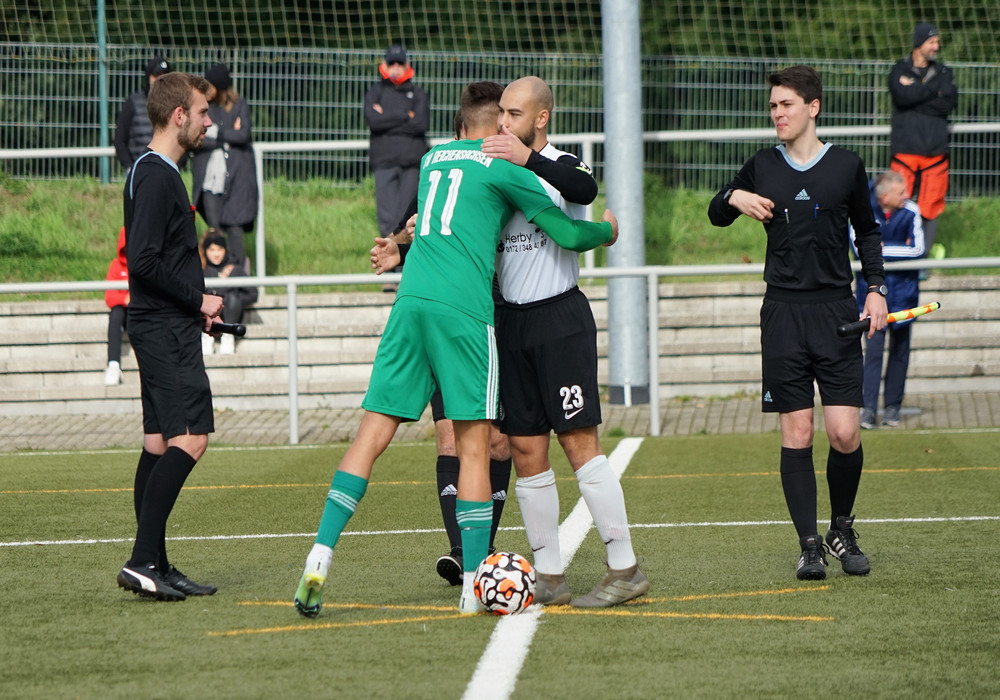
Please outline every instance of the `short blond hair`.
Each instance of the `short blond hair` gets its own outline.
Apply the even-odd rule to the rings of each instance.
[[[150,88],[147,103],[147,112],[154,130],[161,130],[167,126],[171,115],[178,106],[187,111],[191,110],[194,92],[207,94],[210,88],[210,83],[202,77],[185,73],[168,73],[159,77]]]

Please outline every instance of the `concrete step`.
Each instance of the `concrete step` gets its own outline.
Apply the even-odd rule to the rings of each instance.
[[[0,415],[27,413],[138,412],[138,369],[126,342],[123,348],[124,384],[112,387],[102,385],[106,351],[107,310],[101,299],[0,303]],[[658,308],[661,396],[717,396],[760,392],[759,314],[763,285],[759,282],[698,283],[661,283]],[[942,309],[917,322],[911,357],[909,390],[923,393],[1000,390],[1000,277],[938,277],[924,283],[922,301],[941,301]],[[378,292],[297,295],[299,405],[303,408],[358,405],[366,387],[372,361],[394,298]],[[208,355],[206,361],[218,409],[288,408],[288,319],[284,295],[268,294],[248,314],[249,335],[238,343],[236,355]],[[606,286],[585,287],[597,320],[600,382],[608,383],[608,307]]]

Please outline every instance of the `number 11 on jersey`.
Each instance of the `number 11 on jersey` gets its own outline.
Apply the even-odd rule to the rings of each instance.
[[[449,170],[448,175],[450,182],[444,206],[440,216],[439,232],[443,235],[451,235],[452,231],[450,225],[456,204],[463,175],[463,171],[457,168]],[[420,235],[428,235],[431,227],[435,200],[439,184],[442,178],[442,171],[432,169],[428,174],[430,182],[430,188],[424,206],[424,212],[422,218]]]

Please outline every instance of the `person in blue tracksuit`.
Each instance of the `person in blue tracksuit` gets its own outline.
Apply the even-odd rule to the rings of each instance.
[[[882,419],[882,425],[897,426],[901,421],[900,414],[909,362],[912,320],[892,323],[866,340],[864,363],[863,395],[864,405],[860,415],[861,428],[870,429],[875,428],[883,365],[883,354],[887,329],[890,337],[888,358],[885,369],[884,409]],[[888,262],[921,258],[925,252],[924,230],[919,207],[906,197],[906,185],[903,177],[894,171],[885,171],[870,182],[872,210],[881,232],[884,260]],[[887,304],[890,313],[915,307],[919,302],[919,270],[888,270],[884,279],[888,289]],[[868,286],[860,272],[856,288],[859,310],[863,308]]]

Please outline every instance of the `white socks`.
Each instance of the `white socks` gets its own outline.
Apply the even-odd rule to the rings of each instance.
[[[332,561],[333,550],[328,546],[316,543],[312,548],[307,558],[305,569],[307,571],[320,572],[325,579]]]
[[[515,491],[525,525],[528,542],[533,552],[533,562],[537,573],[558,575],[563,573],[559,544],[559,502],[554,473],[551,468],[535,476],[516,479]]]
[[[618,570],[633,567],[637,562],[631,543],[623,491],[619,482],[606,456],[599,455],[589,461],[576,472],[580,492],[590,511],[601,539],[607,546],[608,568]]]
[[[606,544],[608,567],[616,570],[627,569],[638,563],[632,547],[623,490],[606,456],[599,455],[586,463],[575,473],[581,494],[588,507],[602,541]],[[516,480],[515,490],[525,526],[528,542],[532,549],[536,571],[543,574],[563,574],[559,543],[559,502],[554,473],[551,468],[541,474]]]

